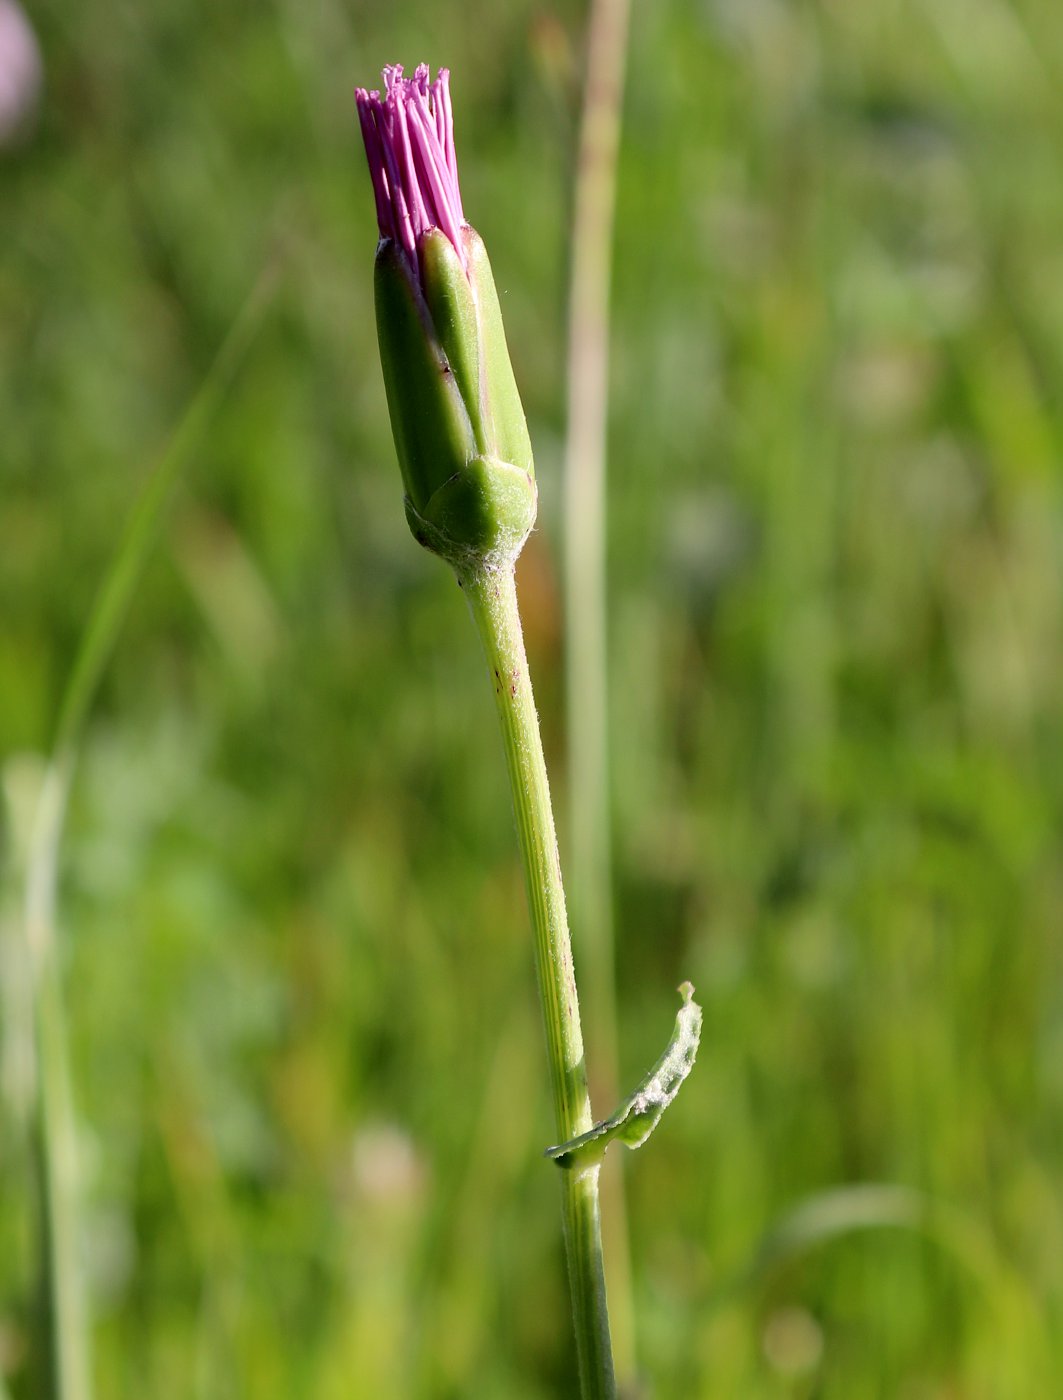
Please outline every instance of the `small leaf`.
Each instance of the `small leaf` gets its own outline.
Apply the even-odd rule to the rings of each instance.
[[[610,1142],[617,1140],[632,1149],[641,1146],[652,1132],[694,1064],[702,1026],[702,1009],[693,1000],[693,985],[687,980],[678,989],[683,1000],[671,1039],[665,1051],[639,1086],[610,1117],[599,1122],[587,1132],[562,1144],[547,1149],[545,1154],[563,1168],[582,1167],[598,1164]]]

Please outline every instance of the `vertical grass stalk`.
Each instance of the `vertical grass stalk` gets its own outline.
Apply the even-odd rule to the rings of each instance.
[[[588,24],[586,69],[574,191],[567,345],[567,425],[564,455],[564,584],[568,806],[571,835],[570,896],[584,961],[596,1098],[612,1103],[617,1095],[618,1057],[608,753],[605,520],[609,308],[617,168],[631,0],[592,0]],[[603,1177],[603,1224],[617,1373],[622,1389],[635,1383],[636,1359],[628,1229],[620,1164],[611,1161]]]
[[[56,754],[45,772],[32,831],[25,901],[25,931],[29,961],[36,1056],[37,1121],[35,1139],[44,1269],[49,1307],[45,1330],[53,1394],[60,1400],[91,1400],[91,1373],[86,1306],[78,1244],[78,1182],[76,1129],[73,1109],[60,967],[56,949],[55,912],[58,856],[72,765],[68,750]]]
[[[79,1186],[76,1121],[74,1112],[56,922],[57,878],[66,807],[84,721],[157,535],[163,512],[179,477],[251,343],[276,282],[276,269],[270,268],[257,281],[144,490],[94,602],[61,703],[54,748],[44,776],[33,823],[27,859],[24,921],[36,1042],[37,1144],[43,1261],[49,1310],[47,1329],[51,1394],[58,1400],[92,1400],[89,1314],[79,1246]]]

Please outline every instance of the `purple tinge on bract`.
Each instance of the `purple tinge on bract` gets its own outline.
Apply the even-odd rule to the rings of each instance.
[[[403,77],[403,67],[394,64],[383,69],[384,93],[356,89],[356,99],[374,192],[380,237],[394,240],[404,251],[412,276],[419,281],[417,242],[428,229],[439,228],[450,239],[464,268],[466,261],[461,231],[464,222],[454,146],[448,69],[440,68],[436,82],[430,82],[428,65],[420,64],[411,80]]]

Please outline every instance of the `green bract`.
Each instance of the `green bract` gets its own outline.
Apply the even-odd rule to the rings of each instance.
[[[420,287],[411,276],[408,261],[394,240],[382,239],[377,252],[375,274],[377,329],[391,422],[405,488],[407,517],[418,542],[459,566],[515,559],[534,523],[537,498],[530,441],[509,358],[496,290],[484,245],[477,232],[466,226],[461,230],[468,273],[450,239],[438,229],[430,229],[418,239]]]

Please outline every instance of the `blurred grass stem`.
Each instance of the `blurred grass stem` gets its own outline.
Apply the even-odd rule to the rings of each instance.
[[[485,650],[501,725],[535,939],[537,970],[549,1056],[558,1140],[563,1141],[589,1130],[592,1119],[566,908],[546,769],[519,616],[513,567],[509,564],[459,575]],[[599,1167],[561,1170],[564,1232],[576,1336],[581,1393],[585,1400],[614,1396],[615,1388],[603,1266],[599,1198]]]
[[[60,970],[55,944],[55,910],[58,856],[72,765],[70,749],[57,753],[47,768],[38,801],[32,833],[25,902],[25,926],[33,1002],[37,1063],[38,1120],[35,1145],[38,1166],[44,1262],[50,1308],[46,1329],[51,1367],[52,1393],[60,1400],[90,1400],[91,1388],[87,1318],[78,1247],[77,1153]]]
[[[62,700],[52,756],[46,769],[34,818],[27,863],[24,919],[36,1035],[38,1146],[44,1263],[49,1303],[48,1338],[51,1393],[59,1400],[90,1400],[92,1392],[88,1311],[81,1263],[76,1119],[74,1113],[55,914],[59,857],[68,798],[84,721],[156,538],[158,527],[174,486],[250,346],[275,285],[278,270],[272,266],[262,273],[234,322],[142,494],[94,602]]]
[[[592,0],[588,22],[584,93],[575,178],[567,340],[567,426],[564,457],[564,564],[566,713],[573,922],[584,954],[595,1093],[611,1104],[618,1096],[618,1056],[608,750],[605,522],[609,309],[617,170],[631,0]],[[603,1224],[617,1372],[622,1387],[633,1382],[636,1368],[629,1240],[620,1163],[610,1160],[603,1176]]]

